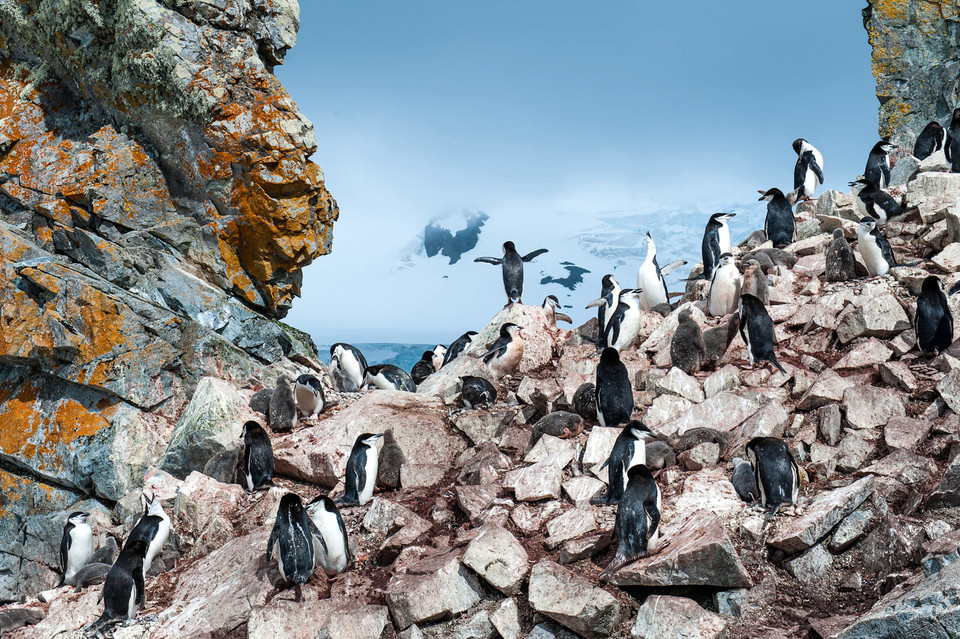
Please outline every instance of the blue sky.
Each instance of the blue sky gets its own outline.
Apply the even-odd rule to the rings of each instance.
[[[806,137],[824,153],[827,186],[847,191],[846,183],[857,176],[877,135],[877,103],[860,3],[822,0],[793,3],[748,1],[663,3],[469,2],[302,1],[298,42],[276,73],[315,128],[319,147],[314,156],[342,212],[334,231],[333,252],[305,270],[303,292],[286,321],[312,334],[317,342],[449,342],[467,329],[479,330],[504,302],[499,275],[492,267],[471,262],[477,255],[499,255],[501,242],[512,238],[523,253],[543,245],[552,250],[527,269],[526,303],[540,302],[545,294],[561,292],[579,322],[590,316],[582,307],[597,294],[603,270],[630,282],[643,256],[643,246],[606,265],[584,248],[600,226],[608,232],[653,230],[662,255],[698,259],[703,223],[714,210],[739,210],[734,241],[763,224],[755,190],[775,186],[790,189],[795,156],[790,145],[796,137]],[[433,217],[480,209],[491,216],[476,249],[455,265],[417,253],[417,236]],[[577,291],[558,291],[539,285],[540,274],[554,275],[564,259],[583,264],[592,271]]]

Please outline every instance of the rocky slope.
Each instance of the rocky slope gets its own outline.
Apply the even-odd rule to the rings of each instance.
[[[872,69],[877,82],[877,96],[881,103],[879,129],[881,136],[890,138],[895,143],[912,150],[916,137],[928,122],[934,119],[947,126],[953,109],[960,105],[960,51],[957,46],[960,29],[960,7],[951,0],[868,0],[868,6],[862,11],[872,50]]]
[[[310,338],[280,323],[300,287],[301,269],[329,249],[337,206],[324,186],[322,170],[308,159],[317,147],[312,128],[271,72],[295,42],[299,8],[295,1],[103,0],[55,3],[29,0],[0,3],[0,422],[0,600],[16,599],[49,582],[48,558],[34,549],[48,516],[80,498],[95,497],[108,507],[141,483],[144,470],[159,459],[200,380],[209,375],[244,386],[275,377],[276,371],[318,366]]]
[[[958,633],[960,613],[955,587],[960,531],[960,355],[957,343],[938,357],[917,355],[911,324],[920,282],[930,272],[950,286],[960,280],[960,178],[932,165],[894,193],[920,208],[913,217],[886,225],[885,232],[901,261],[923,261],[887,276],[834,283],[824,282],[825,252],[835,227],[854,240],[857,215],[851,196],[831,191],[799,207],[798,240],[786,249],[797,261],[769,269],[770,305],[785,374],[766,367],[747,370],[744,344],[738,336],[714,370],[688,375],[670,366],[669,345],[679,314],[646,313],[640,338],[622,354],[634,384],[635,412],[676,454],[659,457],[655,477],[663,493],[661,531],[668,544],[655,554],[602,576],[613,555],[612,530],[617,507],[590,505],[605,488],[606,472],[600,469],[619,431],[586,419],[564,439],[544,432],[543,415],[571,408],[576,390],[594,377],[598,353],[590,338],[595,322],[570,332],[548,327],[540,307],[516,306],[501,312],[481,333],[479,343],[490,341],[505,320],[523,325],[528,336],[519,374],[501,387],[497,404],[465,411],[458,402],[458,377],[487,373],[476,348],[426,380],[415,394],[385,391],[341,395],[327,389],[336,405],[290,434],[272,434],[279,486],[252,495],[194,470],[201,461],[182,454],[219,437],[225,446],[249,412],[250,389],[207,376],[199,386],[186,413],[210,416],[210,420],[184,420],[163,464],[171,472],[149,469],[141,486],[159,495],[174,522],[174,534],[147,584],[147,603],[136,623],[113,633],[121,638],[308,637],[732,637],[943,637]],[[270,599],[278,573],[261,560],[280,496],[289,489],[307,497],[342,490],[343,469],[356,434],[391,427],[406,455],[400,490],[378,492],[370,504],[343,510],[357,563],[329,582],[318,570],[297,604],[288,591]],[[770,523],[757,506],[741,502],[730,483],[733,459],[757,435],[784,437],[808,477],[798,508],[780,513]],[[22,604],[46,616],[35,626],[9,633],[11,637],[72,636],[98,616],[98,585],[82,593],[51,589]],[[96,510],[97,533],[125,535],[137,517],[139,485],[109,510]],[[63,517],[34,528],[41,563],[52,563]],[[704,327],[719,323],[705,316],[704,286],[692,283],[683,304]],[[960,297],[949,302],[957,315]]]

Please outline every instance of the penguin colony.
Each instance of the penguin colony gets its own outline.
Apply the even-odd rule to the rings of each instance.
[[[600,297],[586,306],[598,308],[596,383],[583,385],[575,394],[573,413],[553,412],[536,423],[534,443],[542,434],[571,438],[582,432],[585,419],[621,429],[606,462],[607,491],[593,503],[616,505],[616,552],[604,575],[659,549],[662,499],[654,471],[676,463],[676,455],[708,442],[725,449],[729,442],[722,433],[697,428],[666,442],[635,417],[631,381],[619,355],[638,338],[642,311],[656,311],[668,316],[673,309],[664,276],[687,262],[658,266],[656,244],[648,232],[646,257],[638,271],[636,289],[623,289],[612,274],[602,276]],[[702,242],[703,270],[688,281],[707,280],[706,301],[695,318],[692,305],[679,312],[670,350],[673,364],[688,375],[717,365],[738,333],[747,347],[748,369],[764,361],[787,375],[776,354],[777,339],[767,307],[767,271],[780,266],[793,267],[794,257],[778,249],[795,241],[794,204],[811,199],[824,179],[822,154],[805,139],[792,144],[797,155],[792,192],[772,188],[759,192],[768,205],[764,228],[744,241],[751,250],[739,264],[731,252],[730,213],[714,213],[707,222]],[[369,388],[409,392],[461,356],[479,357],[487,366],[491,377],[461,376],[461,404],[471,410],[497,402],[499,385],[511,379],[523,357],[524,327],[505,322],[493,344],[475,344],[476,332],[468,331],[447,346],[440,344],[423,354],[410,373],[390,364],[369,365],[360,350],[348,343],[333,344],[325,379],[306,373],[292,381],[281,374],[274,387],[257,391],[249,402],[273,432],[290,432],[304,419],[314,420],[328,408],[323,383],[338,393],[357,393]],[[384,432],[359,434],[346,462],[340,499],[320,495],[305,505],[299,494],[287,493],[282,497],[263,560],[275,561],[281,584],[294,588],[299,602],[302,589],[318,567],[330,578],[348,570],[354,558],[339,506],[366,506],[376,489],[399,490],[404,456],[391,428]],[[158,498],[143,493],[144,512],[121,547],[112,538],[95,552],[88,512],[73,512],[67,517],[60,545],[61,584],[81,588],[103,582],[103,613],[91,628],[98,629],[118,619],[133,619],[145,600],[145,578],[170,537],[171,523]],[[864,175],[852,183],[862,216],[857,233],[857,247],[868,276],[883,276],[900,265],[881,228],[917,211],[905,208],[884,190],[890,181],[890,144],[880,141],[869,153]],[[785,440],[758,436],[745,444],[746,459],[734,457],[731,481],[738,496],[775,516],[784,508],[798,506],[804,475]],[[923,280],[914,323],[920,352],[938,354],[952,344],[953,320],[942,280],[932,275]],[[256,421],[247,421],[241,430],[242,454],[227,465],[234,469],[231,478],[252,493],[273,485],[274,461],[269,432]],[[914,154],[920,159],[942,151],[955,172],[960,172],[960,108],[947,129],[933,122],[918,137]],[[523,303],[523,264],[548,251],[542,248],[521,256],[512,242],[505,242],[502,258],[482,257],[474,261],[500,265],[507,305]],[[842,228],[835,230],[826,257],[826,281],[843,282],[858,277],[856,259]],[[559,321],[572,322],[552,294],[542,302],[549,329]]]

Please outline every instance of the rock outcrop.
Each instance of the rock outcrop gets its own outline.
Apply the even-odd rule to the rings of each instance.
[[[329,250],[337,206],[324,186],[322,170],[308,158],[317,149],[312,127],[271,72],[297,38],[299,7],[289,0],[214,3],[201,1],[133,0],[53,3],[32,0],[0,3],[0,422],[0,473],[4,484],[0,536],[0,600],[19,599],[16,571],[45,571],[29,548],[31,521],[89,495],[112,503],[140,485],[146,467],[157,462],[201,379],[209,376],[242,388],[273,382],[278,371],[317,367],[315,348],[307,336],[279,322],[299,292],[302,268]],[[236,440],[238,424],[221,424]],[[221,450],[225,436],[210,439]]]

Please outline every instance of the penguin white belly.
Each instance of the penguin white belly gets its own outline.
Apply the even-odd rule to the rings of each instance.
[[[515,371],[519,365],[523,352],[523,345],[518,339],[514,339],[508,344],[504,353],[499,357],[494,357],[489,363],[491,368],[498,377],[510,374]]]
[[[858,211],[861,218],[866,217],[872,217],[868,212],[865,204],[858,194],[854,194],[854,199],[857,206]]]
[[[297,405],[301,412],[306,415],[312,415],[319,411],[318,405],[319,399],[309,388],[301,384],[297,383],[295,386],[295,396]]]
[[[733,312],[736,308],[742,283],[739,275],[735,276],[725,273],[717,273],[714,279],[709,295],[709,310],[712,317],[721,317]]]
[[[89,563],[93,553],[92,529],[86,525],[81,526],[75,526],[71,532],[71,545],[67,557],[67,565],[65,569],[69,568],[69,572],[64,575],[65,582],[72,581],[78,571]]]
[[[378,452],[376,447],[368,447],[365,456],[365,483],[358,491],[358,499],[359,505],[363,505],[369,502],[372,498],[378,470]]]
[[[659,544],[659,526],[654,531],[649,532],[650,536],[647,543],[647,553],[651,554],[656,551]],[[650,531],[652,524],[652,519],[647,515],[647,530]]]
[[[347,566],[347,554],[345,546],[345,541],[334,514],[327,512],[315,514],[312,518],[313,522],[321,534],[326,545],[326,552],[316,538],[314,542],[316,560],[315,565],[321,566],[326,574],[332,576],[341,573]]]
[[[133,584],[131,584],[131,592],[127,610],[127,619],[131,620],[135,619],[137,610],[136,595],[136,586]]]
[[[645,444],[643,440],[636,440],[632,447],[632,453],[628,459],[624,459],[622,468],[623,476],[623,483],[624,487],[627,485],[628,481],[627,475],[630,468],[637,465],[646,463],[645,448]]]
[[[884,258],[880,249],[873,237],[861,239],[858,243],[862,257],[870,275],[875,276],[888,274],[889,269],[889,265]]]
[[[721,254],[730,252],[731,249],[729,229],[726,223],[723,223],[717,231]]]
[[[340,363],[342,369],[352,380],[356,384],[358,388],[362,388],[363,384],[363,371],[358,360],[353,355],[351,352],[347,351],[343,353]]]
[[[170,529],[170,524],[169,519],[163,518],[158,527],[157,533],[150,542],[144,561],[143,568],[144,577],[146,575],[154,559],[161,553],[169,535]]]
[[[807,167],[803,183],[805,195],[812,196],[816,190],[819,184],[817,177],[812,168]]]
[[[656,306],[667,302],[664,287],[662,281],[658,275],[656,269],[652,263],[646,263],[638,270],[637,283],[637,288],[641,290],[639,297],[640,306],[644,310],[650,310]]]
[[[636,338],[639,332],[641,321],[641,316],[639,310],[630,309],[626,312],[623,317],[620,324],[620,329],[617,340],[612,345],[618,352],[628,347]]]
[[[288,579],[283,561],[282,551],[281,553],[279,547],[277,547],[277,553],[276,551],[278,562],[278,569],[281,575],[284,579]]]

